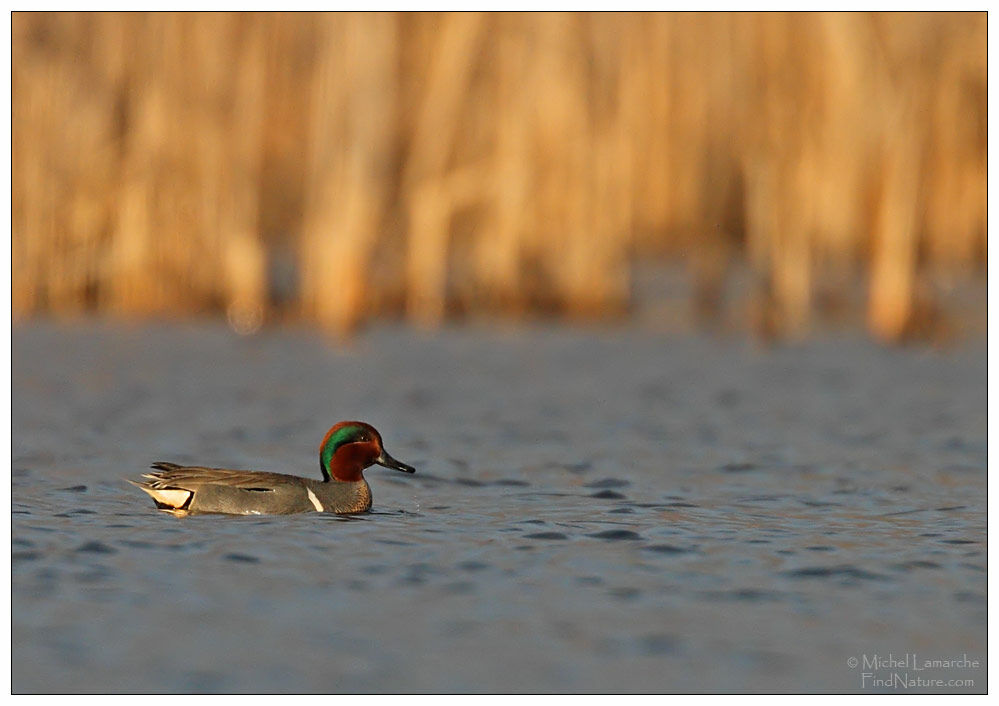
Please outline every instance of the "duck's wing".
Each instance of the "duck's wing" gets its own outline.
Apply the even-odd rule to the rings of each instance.
[[[304,479],[285,474],[193,466],[182,466],[167,462],[155,462],[151,466],[156,472],[143,474],[142,485],[152,489],[168,489],[175,488],[187,490],[194,490],[203,485],[220,485],[242,489],[271,490],[275,487],[290,484],[304,485]]]

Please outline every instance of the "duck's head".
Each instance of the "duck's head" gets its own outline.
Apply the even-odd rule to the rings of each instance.
[[[361,480],[363,469],[375,464],[408,473],[415,473],[415,468],[396,460],[384,450],[380,433],[367,423],[356,421],[344,421],[333,426],[326,434],[319,449],[321,470],[325,481],[333,480],[351,482]]]

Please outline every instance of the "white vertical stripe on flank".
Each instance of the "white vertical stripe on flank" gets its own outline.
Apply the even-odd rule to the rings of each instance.
[[[309,487],[306,487],[308,496],[309,499],[317,511],[322,512],[324,511],[324,508],[320,502],[317,497]]]

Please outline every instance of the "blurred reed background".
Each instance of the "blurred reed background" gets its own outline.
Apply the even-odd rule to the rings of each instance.
[[[938,295],[933,278],[981,276],[986,255],[986,14],[94,14],[13,13],[13,315],[96,313],[135,316],[226,312],[236,330],[253,331],[264,321],[301,317],[341,334],[376,316],[402,316],[426,326],[470,314],[614,317],[632,307],[636,263],[681,261],[690,277],[690,305],[706,322],[721,315],[734,270],[751,273],[735,311],[763,335],[799,335],[813,326],[823,303],[863,283],[866,326],[885,341],[923,332]]]

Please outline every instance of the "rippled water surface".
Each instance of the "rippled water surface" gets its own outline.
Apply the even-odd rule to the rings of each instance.
[[[393,328],[374,329],[346,348],[334,348],[312,333],[285,329],[242,339],[215,325],[88,326],[18,324],[13,333],[12,669],[14,691],[398,692],[403,691],[906,691],[861,680],[863,672],[973,681],[942,691],[985,691],[986,603],[986,347],[983,341],[943,351],[880,348],[859,338],[832,338],[766,351],[739,341],[602,329],[454,330],[431,336]],[[121,479],[139,475],[154,459],[319,476],[317,445],[332,422],[357,418],[375,424],[393,455],[418,467],[415,477],[373,467],[366,474],[374,494],[374,512],[352,519],[316,514],[279,517],[168,516]],[[888,658],[978,660],[981,668],[850,668],[850,659]]]

